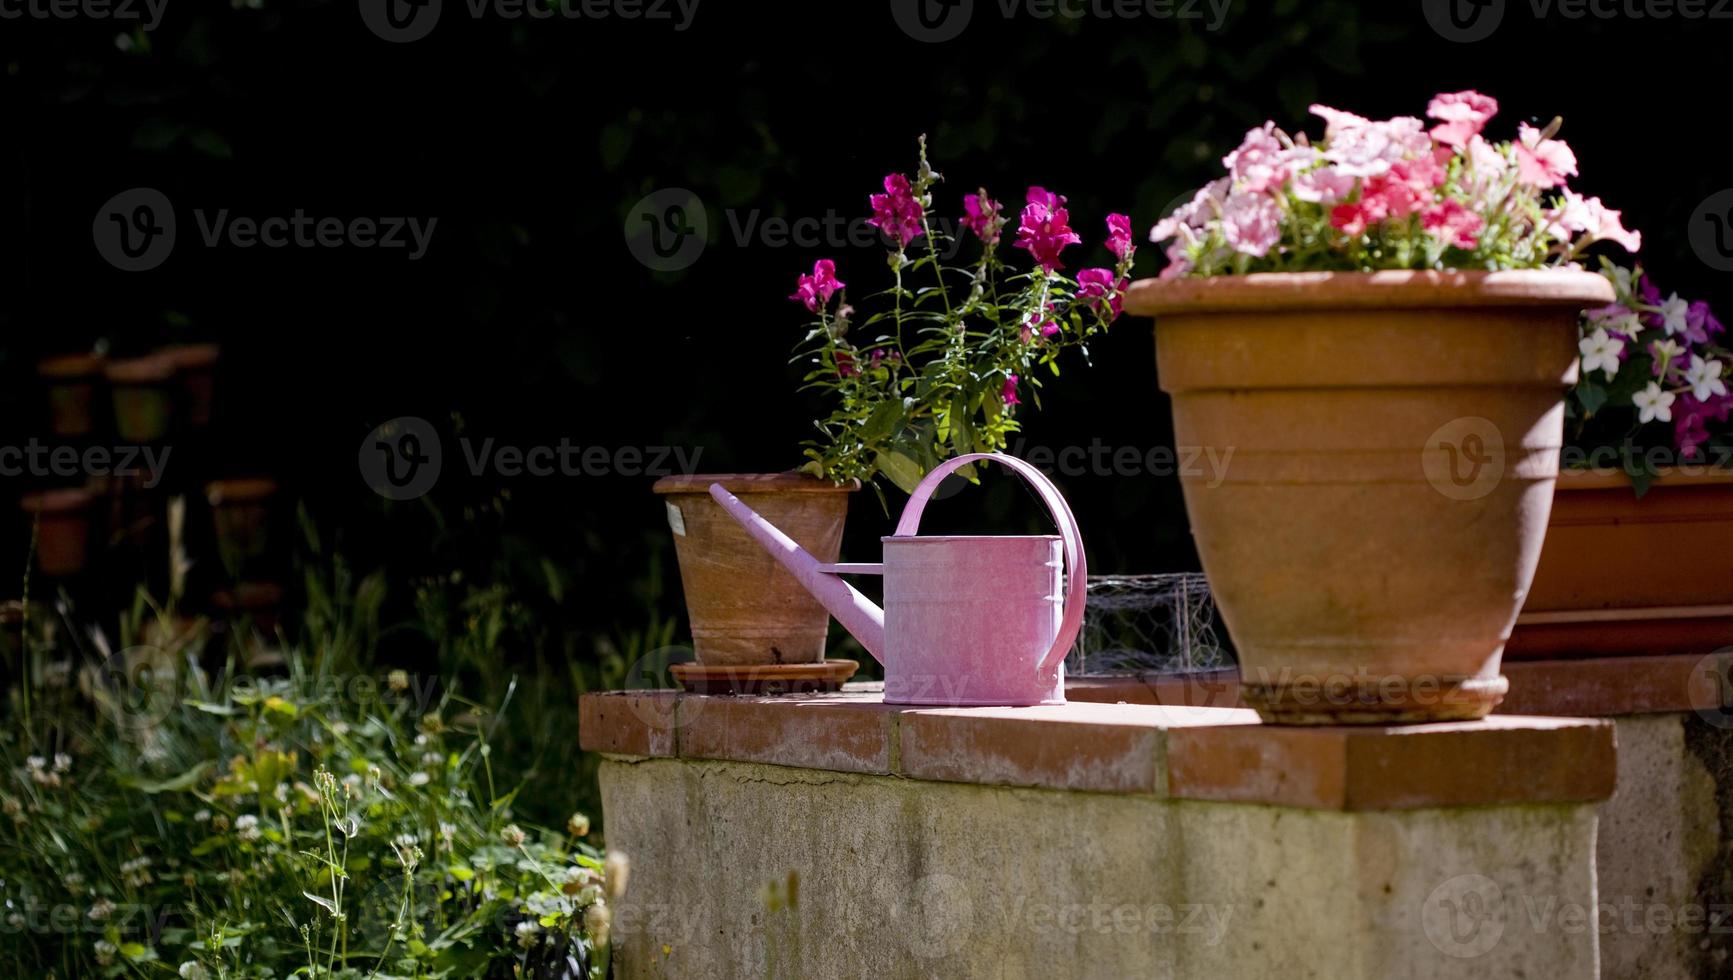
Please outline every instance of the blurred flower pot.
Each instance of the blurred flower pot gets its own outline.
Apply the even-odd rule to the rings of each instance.
[[[157,355],[109,362],[104,372],[111,385],[118,434],[123,441],[133,444],[146,444],[160,441],[167,435],[172,420],[173,400],[171,384],[177,369],[174,360]]]
[[[37,374],[47,385],[50,414],[49,429],[54,436],[65,439],[79,439],[91,437],[95,432],[95,408],[97,383],[103,376],[104,358],[93,354],[72,354],[45,358],[37,363]]]
[[[784,568],[708,495],[708,486],[718,482],[824,563],[837,562],[850,493],[859,488],[858,482],[840,486],[799,473],[774,474],[685,475],[665,477],[654,484],[654,492],[662,496],[675,543],[697,660],[708,665],[808,664],[823,661],[830,615]]]
[[[275,630],[280,618],[280,608],[285,592],[282,586],[270,582],[242,581],[235,584],[233,588],[220,590],[212,595],[212,604],[230,618],[246,618],[256,630],[267,634]]]
[[[277,482],[266,477],[215,481],[206,486],[206,496],[210,507],[219,550],[225,567],[234,575],[240,575],[253,563],[265,555],[269,542],[270,509],[278,489]]]
[[[20,503],[28,521],[37,524],[35,549],[37,564],[42,572],[52,577],[70,577],[82,571],[86,564],[90,525],[92,495],[84,489],[68,488],[25,494]]]
[[[1664,467],[1642,498],[1637,497],[1627,476],[1620,470],[1567,470],[1560,473],[1548,530],[1535,578],[1507,652],[1515,659],[1692,652],[1704,653],[1733,643],[1733,580],[1726,573],[1733,561],[1733,471],[1700,467],[1685,471]]]
[[[209,425],[213,413],[215,371],[221,349],[215,344],[177,345],[164,349],[157,354],[175,365],[180,381],[183,417],[189,426],[202,429]]]
[[[1156,316],[1159,383],[1173,398],[1176,446],[1203,448],[1225,460],[1225,472],[1181,474],[1188,515],[1210,586],[1240,655],[1243,698],[1269,722],[1300,724],[1389,723],[1484,717],[1509,687],[1499,672],[1502,652],[1535,570],[1552,500],[1562,440],[1564,391],[1577,377],[1576,319],[1580,308],[1610,301],[1613,290],[1602,277],[1574,270],[1498,272],[1301,273],[1144,281],[1133,286],[1124,303],[1131,312]]]

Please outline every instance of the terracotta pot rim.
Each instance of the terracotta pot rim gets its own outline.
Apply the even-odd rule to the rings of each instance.
[[[1124,297],[1124,308],[1135,315],[1156,316],[1171,313],[1195,314],[1327,309],[1428,308],[1524,306],[1583,307],[1615,301],[1612,285],[1599,275],[1578,269],[1491,270],[1268,273],[1173,279],[1145,279],[1132,283]]]
[[[56,380],[82,380],[92,378],[103,373],[105,357],[92,353],[68,353],[41,358],[36,365],[37,374],[42,378]]]
[[[20,508],[27,513],[39,513],[50,514],[76,512],[89,506],[95,498],[87,489],[72,487],[25,493],[20,500]]]
[[[1621,468],[1600,468],[1560,469],[1557,486],[1559,490],[1576,491],[1615,489],[1630,490],[1632,486],[1629,476]],[[1733,486],[1733,469],[1705,465],[1693,468],[1698,471],[1683,475],[1676,467],[1668,466],[1655,467],[1656,476],[1653,487],[1704,486]]]
[[[108,362],[104,370],[107,377],[112,383],[121,384],[147,385],[164,383],[173,377],[179,365],[171,358],[157,353],[141,357]]]
[[[177,344],[159,350],[154,356],[167,360],[184,369],[198,369],[212,366],[218,361],[220,354],[220,346],[214,343],[198,343],[194,344]]]
[[[265,477],[237,478],[214,481],[206,485],[207,501],[213,506],[234,502],[247,502],[272,497],[279,489],[277,482],[273,479]]]
[[[657,494],[707,493],[711,483],[719,483],[729,492],[734,494],[760,492],[853,492],[860,489],[859,480],[852,480],[844,484],[837,484],[797,471],[788,471],[779,473],[739,474],[679,474],[662,477],[655,482],[651,490]]]

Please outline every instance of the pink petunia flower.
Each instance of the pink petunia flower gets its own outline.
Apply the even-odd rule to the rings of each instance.
[[[1028,190],[1015,245],[1029,251],[1039,266],[1049,273],[1064,267],[1060,259],[1061,252],[1067,246],[1081,243],[1081,238],[1069,225],[1069,215],[1065,205],[1065,198],[1039,187],[1032,187]]]
[[[1274,198],[1263,194],[1234,194],[1224,203],[1222,217],[1223,234],[1229,246],[1239,252],[1261,258],[1281,240],[1281,210]]]
[[[990,249],[998,244],[1001,230],[1005,222],[1002,216],[1002,205],[990,198],[983,189],[980,193],[964,195],[965,216],[961,223]]]
[[[924,212],[920,203],[914,196],[910,182],[905,175],[891,173],[884,178],[885,193],[870,195],[869,200],[873,213],[867,224],[878,228],[901,249],[923,234],[922,223]]]
[[[1292,183],[1292,192],[1296,198],[1311,203],[1334,204],[1350,196],[1358,179],[1331,166],[1323,166],[1298,175]]]
[[[1386,173],[1394,163],[1429,153],[1433,145],[1422,120],[1410,117],[1400,117],[1376,123],[1356,115],[1314,104],[1309,111],[1327,120],[1326,147],[1322,158],[1334,165],[1344,174],[1357,177],[1370,177]]]
[[[1519,140],[1515,146],[1518,168],[1518,181],[1537,188],[1549,188],[1563,185],[1567,177],[1578,175],[1577,162],[1573,151],[1560,139],[1543,139],[1540,131],[1525,123],[1519,125]]]
[[[1114,213],[1107,216],[1106,221],[1108,232],[1105,245],[1113,255],[1123,262],[1131,259],[1135,250],[1132,238],[1130,217],[1125,214]]]
[[[1495,99],[1472,90],[1454,93],[1443,93],[1434,97],[1428,107],[1427,116],[1441,123],[1430,131],[1430,137],[1441,144],[1460,149],[1481,132],[1488,120],[1498,112],[1498,105]]]
[[[1114,270],[1098,267],[1081,270],[1077,275],[1078,288],[1076,296],[1078,300],[1096,306],[1110,319],[1117,319],[1122,313],[1122,292],[1129,283],[1124,279],[1116,279]]]
[[[1547,215],[1553,228],[1562,233],[1558,236],[1567,241],[1582,233],[1587,233],[1595,240],[1611,240],[1634,254],[1641,248],[1641,233],[1622,227],[1621,212],[1606,208],[1599,198],[1586,198],[1565,187],[1558,207]]]
[[[800,274],[796,292],[790,295],[789,299],[803,303],[810,312],[817,313],[828,303],[836,291],[843,288],[847,285],[835,278],[835,263],[829,259],[821,259],[816,262],[812,274]]]
[[[1447,199],[1427,207],[1422,213],[1422,225],[1441,241],[1460,249],[1472,249],[1478,246],[1478,234],[1484,224],[1482,217],[1455,199]]]
[[[1018,375],[1012,374],[1007,377],[1002,390],[1002,399],[1005,405],[1012,406],[1020,404],[1016,390],[1019,379]]]

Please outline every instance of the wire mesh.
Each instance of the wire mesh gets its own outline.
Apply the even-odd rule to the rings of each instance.
[[[1220,641],[1216,612],[1204,574],[1199,573],[1089,576],[1085,617],[1079,640],[1067,659],[1066,670],[1071,675],[1198,671],[1232,666],[1233,660]]]

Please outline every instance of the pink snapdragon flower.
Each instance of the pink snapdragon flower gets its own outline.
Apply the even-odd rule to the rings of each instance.
[[[837,351],[834,356],[837,373],[842,378],[847,378],[859,375],[860,371],[853,355],[846,351]]]
[[[1064,267],[1060,259],[1061,252],[1067,246],[1081,243],[1081,238],[1069,225],[1069,215],[1065,205],[1065,198],[1037,186],[1029,188],[1016,239],[1014,245],[1029,251],[1039,266],[1048,273]]]
[[[1130,261],[1136,248],[1133,243],[1130,218],[1127,214],[1114,213],[1107,216],[1106,221],[1108,232],[1105,245],[1111,253],[1122,262]]]
[[[1544,189],[1563,185],[1568,177],[1578,175],[1577,162],[1573,151],[1562,140],[1542,138],[1542,131],[1524,123],[1519,125],[1519,140],[1515,146],[1518,168],[1518,181],[1524,184]]]
[[[1470,90],[1456,93],[1442,93],[1432,99],[1427,110],[1427,116],[1441,123],[1430,131],[1431,138],[1441,144],[1458,149],[1465,147],[1470,139],[1479,135],[1485,125],[1498,111],[1498,104],[1495,99]]]
[[[834,293],[847,285],[835,278],[835,261],[828,259],[820,259],[815,264],[812,274],[801,274],[798,278],[797,290],[788,299],[803,303],[810,312],[817,313],[828,304]]]
[[[1020,404],[1016,389],[1019,379],[1018,375],[1010,374],[1005,380],[1001,395],[1003,403],[1008,406],[1014,406]]]
[[[1002,216],[1002,205],[990,198],[983,189],[979,193],[965,195],[964,200],[965,215],[962,221],[963,226],[971,232],[989,249],[997,245],[1000,239],[1001,230],[1005,222]]]
[[[923,234],[922,223],[924,211],[919,201],[915,198],[909,179],[902,174],[890,174],[883,179],[884,193],[870,195],[869,200],[873,213],[867,224],[878,228],[901,249]]]
[[[1078,289],[1076,295],[1078,300],[1095,306],[1112,321],[1121,315],[1123,306],[1122,293],[1129,283],[1126,279],[1116,279],[1114,270],[1098,267],[1083,269],[1077,275]]]
[[[1053,317],[1055,306],[1048,302],[1040,312],[1031,311],[1024,319],[1020,327],[1020,338],[1023,343],[1030,343],[1038,335],[1044,339],[1060,332],[1060,327]]]

